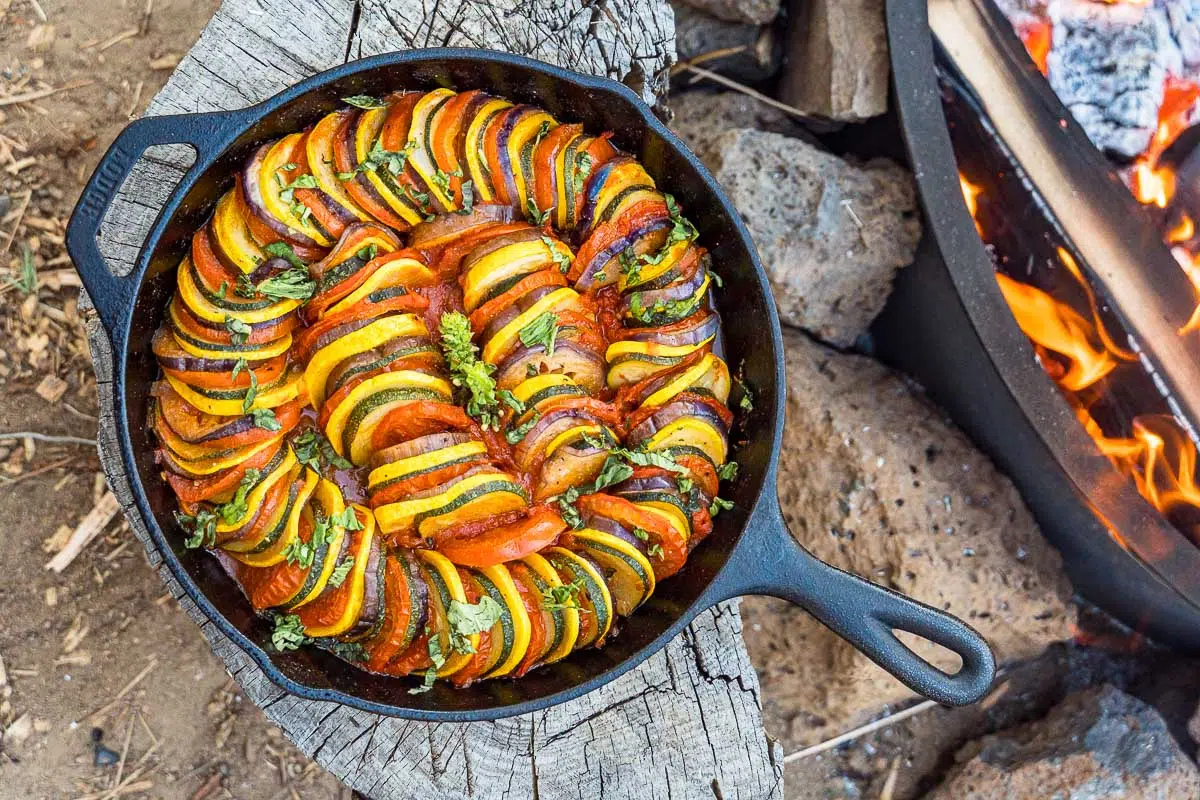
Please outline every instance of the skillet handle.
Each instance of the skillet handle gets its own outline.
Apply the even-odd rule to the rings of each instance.
[[[914,691],[942,704],[956,706],[974,703],[986,696],[995,676],[995,659],[987,643],[974,629],[953,616],[824,563],[799,545],[787,530],[772,484],[750,519],[741,542],[711,588],[713,602],[746,594],[773,595],[802,607]],[[894,635],[893,630],[906,631],[936,643],[960,655],[962,668],[951,676],[914,653]]]
[[[113,274],[100,252],[97,239],[106,212],[143,152],[151,146],[180,143],[190,144],[196,151],[196,160],[183,180],[186,185],[224,149],[240,127],[240,112],[212,112],[208,113],[143,117],[131,123],[122,130],[99,163],[84,189],[69,222],[66,239],[67,249],[87,291],[111,339],[115,340],[131,310],[140,280],[140,268],[127,276],[119,277]]]

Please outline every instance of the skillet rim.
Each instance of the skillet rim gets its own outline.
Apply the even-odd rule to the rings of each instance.
[[[740,568],[733,563],[750,532],[769,529],[779,513],[775,485],[784,414],[785,376],[781,327],[766,273],[742,218],[704,164],[654,113],[632,89],[610,78],[586,75],[521,55],[473,48],[432,48],[382,54],[348,62],[315,74],[250,107],[208,114],[229,127],[215,151],[201,154],[168,197],[142,245],[133,270],[123,280],[132,283],[132,295],[110,335],[114,355],[113,388],[114,418],[123,463],[136,505],[149,534],[171,574],[202,615],[247,655],[271,682],[285,692],[309,700],[331,702],[385,716],[429,722],[461,722],[488,721],[539,711],[573,700],[604,686],[647,660],[683,631],[703,611],[731,595],[728,586]],[[151,258],[190,188],[218,162],[232,144],[267,116],[279,112],[308,93],[349,77],[401,65],[418,65],[453,59],[529,70],[557,82],[563,82],[623,100],[641,119],[651,142],[656,137],[695,171],[720,207],[753,268],[753,279],[767,311],[767,342],[771,346],[775,388],[770,399],[759,396],[760,407],[769,413],[756,414],[754,437],[770,437],[761,482],[730,546],[719,549],[724,559],[706,585],[659,635],[614,665],[564,689],[517,703],[465,710],[420,709],[368,700],[337,688],[314,688],[286,675],[265,650],[234,625],[201,590],[173,550],[152,509],[135,457],[128,423],[127,364],[132,357],[130,336],[137,299],[143,291]],[[172,115],[172,119],[196,116],[192,114]]]

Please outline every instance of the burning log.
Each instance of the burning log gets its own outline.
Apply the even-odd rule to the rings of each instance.
[[[1195,337],[1180,337],[1196,309],[1196,295],[1190,281],[1158,238],[1156,230],[1132,204],[1127,193],[1113,185],[1108,166],[1099,154],[1073,141],[1078,134],[1069,124],[1046,115],[1029,81],[1016,81],[1005,65],[1012,62],[1011,52],[1005,49],[1010,33],[1000,30],[969,0],[936,0],[930,4],[930,21],[950,60],[971,86],[980,108],[1024,172],[1026,180],[1077,249],[1088,278],[1111,303],[1135,349],[1192,438],[1200,418],[1200,344]]]

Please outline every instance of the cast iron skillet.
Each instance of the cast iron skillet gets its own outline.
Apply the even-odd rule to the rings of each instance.
[[[92,176],[70,220],[67,246],[113,344],[115,417],[121,453],[139,509],[160,552],[190,599],[280,687],[300,697],[338,702],[375,713],[432,721],[488,720],[537,710],[578,697],[616,678],[658,651],[701,611],[722,600],[746,594],[769,594],[800,605],[918,693],[950,705],[969,704],[984,696],[994,677],[994,659],[985,641],[961,620],[820,562],[796,544],[786,529],[776,494],[776,474],[785,400],[781,332],[768,284],[744,225],[708,171],[627,87],[610,80],[581,75],[518,56],[472,49],[435,49],[382,55],[343,65],[310,78],[253,107],[229,112],[142,118],[123,130]],[[487,90],[510,99],[541,105],[559,120],[580,121],[591,131],[614,130],[616,145],[640,158],[650,174],[679,198],[726,281],[716,298],[723,315],[726,356],[732,367],[742,364],[756,401],[744,424],[748,441],[733,452],[742,470],[728,493],[736,508],[718,515],[712,535],[692,554],[682,572],[661,584],[649,604],[623,623],[620,633],[602,649],[585,651],[515,681],[486,681],[462,690],[439,684],[429,693],[409,695],[411,681],[370,675],[313,648],[281,654],[270,649],[269,630],[211,556],[184,549],[171,517],[176,503],[152,460],[153,443],[144,423],[148,391],[158,369],[149,344],[174,288],[174,270],[190,240],[249,153],[259,143],[300,129],[340,105],[342,96],[439,87]],[[114,278],[97,248],[102,217],[139,156],[148,146],[188,142],[198,156],[154,223],[131,276]],[[949,676],[915,655],[894,636],[893,629],[911,632],[957,652],[964,664]]]

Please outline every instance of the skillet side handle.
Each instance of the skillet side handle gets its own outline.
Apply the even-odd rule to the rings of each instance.
[[[914,691],[943,705],[960,706],[977,702],[987,694],[995,676],[995,659],[987,643],[974,629],[955,617],[820,561],[797,543],[788,530],[773,491],[758,506],[734,555],[713,586],[712,602],[745,594],[759,594],[779,597],[800,606]],[[949,675],[917,655],[895,636],[895,629],[915,634],[957,653],[963,661],[960,671]]]
[[[118,345],[116,338],[131,310],[140,280],[140,269],[123,278],[113,274],[99,249],[98,238],[102,222],[115,197],[144,151],[151,146],[180,143],[189,144],[196,150],[196,160],[183,180],[187,183],[226,147],[240,120],[239,112],[214,112],[210,113],[144,117],[131,123],[121,131],[94,171],[73,211],[67,230],[66,245],[73,262],[114,346]]]

